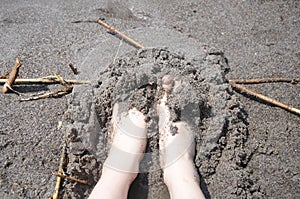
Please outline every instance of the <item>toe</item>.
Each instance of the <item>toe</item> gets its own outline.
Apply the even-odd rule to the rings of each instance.
[[[170,75],[165,75],[162,79],[162,85],[163,89],[167,92],[171,92],[172,89],[174,85],[174,80],[172,76]]]
[[[127,136],[137,139],[145,139],[146,137],[146,127],[145,116],[139,111],[135,108],[128,110],[130,111],[121,112],[120,109],[121,106],[119,104],[115,104],[113,113],[112,122],[114,129],[114,131],[119,132]]]

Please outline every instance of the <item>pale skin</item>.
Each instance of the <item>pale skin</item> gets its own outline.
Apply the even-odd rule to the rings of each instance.
[[[185,198],[192,199],[205,199],[204,195],[201,190],[199,184],[199,177],[193,162],[195,148],[194,145],[193,133],[185,122],[176,122],[174,123],[170,121],[170,112],[167,103],[167,96],[177,84],[172,77],[167,75],[163,79],[163,86],[165,93],[157,105],[157,110],[159,117],[160,153],[160,160],[163,171],[163,175],[164,181],[167,186],[170,193],[171,199],[181,199]],[[119,117],[113,117],[120,113],[117,112],[118,104],[114,107],[112,123],[114,127],[113,129],[112,148],[116,147],[121,150],[135,155],[131,158],[127,158],[131,161],[129,165],[125,165],[126,169],[117,169],[109,166],[110,160],[109,156],[114,156],[113,148],[110,152],[107,159],[104,164],[101,177],[88,199],[94,199],[98,198],[105,199],[123,199],[127,198],[129,188],[131,184],[137,176],[139,164],[143,156],[147,142],[146,135],[146,127],[145,116],[135,108],[129,110],[127,114]],[[188,143],[187,147],[182,151],[174,151],[172,147],[168,147],[175,142],[183,145]],[[170,131],[170,126],[175,126],[178,132],[175,136]],[[131,125],[139,127],[134,129],[134,134],[129,132],[131,128],[125,125]],[[132,123],[121,121],[128,121],[128,117]],[[174,152],[176,158],[174,160]]]

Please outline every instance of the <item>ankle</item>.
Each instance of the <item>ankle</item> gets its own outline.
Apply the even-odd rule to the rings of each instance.
[[[199,181],[199,177],[193,162],[192,160],[184,156],[182,157],[171,165],[165,168],[164,169],[164,175],[163,173],[164,181],[165,183],[168,187],[181,182],[198,183]]]
[[[102,172],[102,174],[100,180],[105,181],[103,182],[108,182],[112,181],[115,186],[120,187],[129,187],[131,184],[136,178],[138,174],[139,173],[127,172],[115,170],[104,165]],[[115,180],[118,179],[117,181]]]

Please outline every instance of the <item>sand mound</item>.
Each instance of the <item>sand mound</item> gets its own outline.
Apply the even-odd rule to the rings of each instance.
[[[238,190],[241,195],[260,190],[253,189],[255,183],[247,171],[242,170],[247,163],[247,154],[243,149],[248,137],[246,116],[241,107],[238,99],[233,93],[225,77],[228,70],[227,64],[222,52],[215,50],[208,51],[205,57],[187,57],[178,53],[171,52],[166,48],[151,48],[130,52],[118,59],[99,74],[98,81],[90,87],[84,86],[75,89],[74,96],[66,117],[67,127],[66,131],[70,140],[69,153],[68,173],[85,179],[89,178],[90,184],[95,184],[100,175],[102,164],[106,157],[109,147],[110,120],[112,115],[112,106],[117,102],[121,104],[123,110],[127,110],[131,107],[135,107],[147,115],[148,133],[148,144],[145,157],[142,161],[140,168],[141,173],[131,188],[130,193],[130,198],[168,198],[167,190],[162,179],[162,171],[159,165],[158,126],[158,118],[156,110],[156,103],[161,98],[163,91],[161,85],[161,80],[164,75],[169,74],[182,82],[180,88],[169,96],[168,102],[172,113],[172,120],[177,121],[182,120],[188,122],[193,128],[196,133],[196,152],[195,163],[202,177],[201,187],[204,191],[216,189],[221,186],[224,191],[230,189],[229,193],[236,194]],[[66,184],[67,190],[65,196],[71,195],[75,197],[86,196],[91,189],[82,185]],[[218,173],[227,172],[231,179],[225,180],[217,178]],[[210,183],[216,183],[219,185],[210,188]],[[219,163],[221,159],[226,160],[221,167]]]

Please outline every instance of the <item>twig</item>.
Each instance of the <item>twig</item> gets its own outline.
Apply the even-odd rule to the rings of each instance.
[[[16,78],[18,74],[19,70],[19,68],[20,68],[22,64],[21,65],[20,61],[18,57],[16,60],[16,63],[9,75],[9,77],[2,88],[2,92],[3,94],[9,92],[7,91],[11,91],[10,90],[14,92],[16,92],[12,89],[11,89],[12,85],[13,85]],[[17,93],[19,94],[18,91]]]
[[[263,78],[259,79],[250,79],[244,80],[240,79],[234,80],[229,80],[229,83],[244,84],[250,84],[267,83],[283,82],[290,83],[299,83],[300,81],[300,79],[292,78]]]
[[[69,86],[69,85],[62,76],[59,75],[55,73],[53,73],[53,75],[58,82],[62,85],[66,87]]]
[[[40,95],[36,95],[26,98],[21,98],[20,101],[22,102],[26,101],[30,101],[42,99],[54,97],[58,97],[68,94],[72,92],[73,87],[69,86],[66,86],[64,89],[56,91],[50,92],[45,93]]]
[[[6,87],[11,91],[19,95],[21,95],[23,94],[13,89],[10,85],[6,84]]]
[[[289,111],[296,114],[300,115],[300,110],[285,104],[278,101],[270,98],[262,94],[258,93],[257,92],[247,88],[241,85],[233,83],[231,83],[231,86],[247,93],[248,94],[252,95],[262,100],[271,104],[279,107]]]
[[[58,173],[59,174],[63,175],[63,169],[66,158],[66,143],[64,143],[62,150],[62,152],[60,162]],[[58,199],[59,197],[59,192],[61,184],[62,178],[63,177],[57,176],[57,180],[54,193],[52,199]]]
[[[14,85],[15,84],[57,84],[61,82],[58,80],[53,76],[49,76],[47,77],[38,78],[22,79],[15,79]],[[68,80],[64,80],[69,84],[91,84],[91,81],[85,80],[76,80],[66,79]],[[5,84],[7,80],[8,79],[0,79],[0,84]]]
[[[79,20],[71,22],[72,23],[97,23],[97,21],[95,20]]]
[[[76,76],[78,73],[78,69],[71,63],[68,64],[71,69]]]
[[[53,175],[66,179],[72,181],[77,182],[81,184],[90,185],[87,181],[78,179],[76,178],[64,175],[65,174],[54,173]]]
[[[102,26],[112,32],[120,36],[120,37],[128,42],[137,48],[144,48],[144,46],[139,43],[138,42],[134,40],[117,30],[111,26],[110,26],[100,19],[97,22]]]

